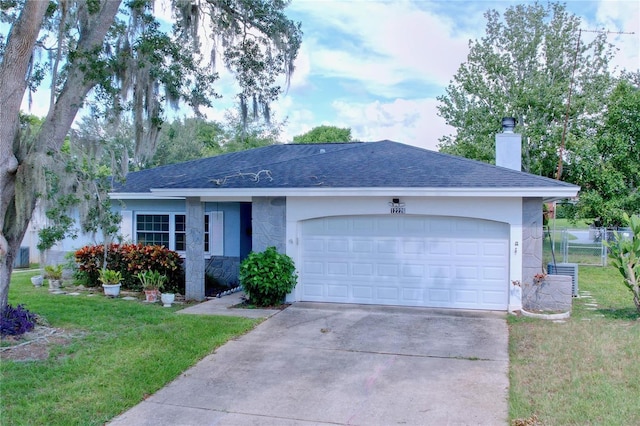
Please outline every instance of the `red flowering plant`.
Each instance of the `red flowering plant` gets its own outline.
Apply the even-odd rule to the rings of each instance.
[[[184,292],[184,277],[182,267],[182,260],[177,252],[170,250],[163,246],[157,245],[127,244],[109,244],[107,254],[107,268],[122,273],[122,284],[124,288],[132,290],[141,290],[141,284],[136,275],[140,272],[151,270],[158,271],[168,277],[168,281],[164,288],[174,292]],[[80,280],[86,285],[93,286],[97,285],[99,272],[102,267],[104,245],[86,246],[76,251],[75,256],[78,267]]]

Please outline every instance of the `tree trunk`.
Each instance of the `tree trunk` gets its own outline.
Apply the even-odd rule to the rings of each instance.
[[[68,77],[54,105],[50,110],[30,150],[24,157],[16,156],[15,149],[19,134],[19,117],[20,107],[26,88],[25,78],[33,50],[43,18],[49,3],[45,1],[26,1],[17,22],[11,28],[0,69],[0,143],[0,218],[2,225],[0,236],[0,311],[4,310],[8,302],[8,293],[15,255],[29,224],[37,200],[34,195],[38,186],[39,172],[37,168],[42,165],[49,152],[59,152],[72,123],[87,94],[97,83],[87,78],[81,68],[88,65],[79,60],[68,69]],[[120,0],[107,0],[102,2],[100,10],[90,15],[78,43],[78,50],[86,52],[100,46],[114,19],[120,5]]]
[[[8,302],[8,292],[14,257],[27,227],[16,224],[15,193],[16,177],[19,167],[19,160],[14,153],[14,144],[19,134],[19,116],[20,106],[27,86],[26,75],[40,28],[48,5],[47,1],[27,1],[24,6],[17,20],[11,28],[0,67],[0,136],[0,220],[2,224],[0,231],[0,312],[3,312]]]

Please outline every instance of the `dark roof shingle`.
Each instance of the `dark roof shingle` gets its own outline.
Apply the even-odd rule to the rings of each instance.
[[[130,173],[127,177],[126,183],[116,188],[114,192],[139,193],[150,192],[151,188],[157,189],[234,188],[385,188],[417,187],[432,188],[539,188],[565,186],[570,187],[574,185],[555,180],[403,144],[386,140],[377,142],[369,142],[275,145],[164,166]]]

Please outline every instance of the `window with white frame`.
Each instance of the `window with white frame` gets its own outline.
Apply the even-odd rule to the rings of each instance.
[[[186,215],[174,213],[136,213],[133,221],[135,238],[136,242],[148,245],[163,245],[178,252],[185,252],[187,243],[186,222]],[[223,212],[215,211],[204,214],[204,245],[203,249],[205,255],[223,255]],[[123,226],[131,222],[125,218],[131,216],[131,212],[123,212]],[[123,228],[123,235],[127,230]]]

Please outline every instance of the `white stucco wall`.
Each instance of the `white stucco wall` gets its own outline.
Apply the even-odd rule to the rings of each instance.
[[[512,282],[522,282],[522,199],[518,198],[428,197],[400,197],[400,201],[405,204],[406,215],[454,216],[490,220],[510,224],[510,249],[509,268],[510,282],[504,284],[509,286],[509,311],[521,309],[521,296],[520,287],[513,285]],[[301,221],[318,217],[353,215],[389,215],[391,197],[287,197],[286,212],[286,252],[298,265],[302,261],[299,249],[299,241],[301,237]],[[289,298],[293,301],[298,299],[295,292]]]

